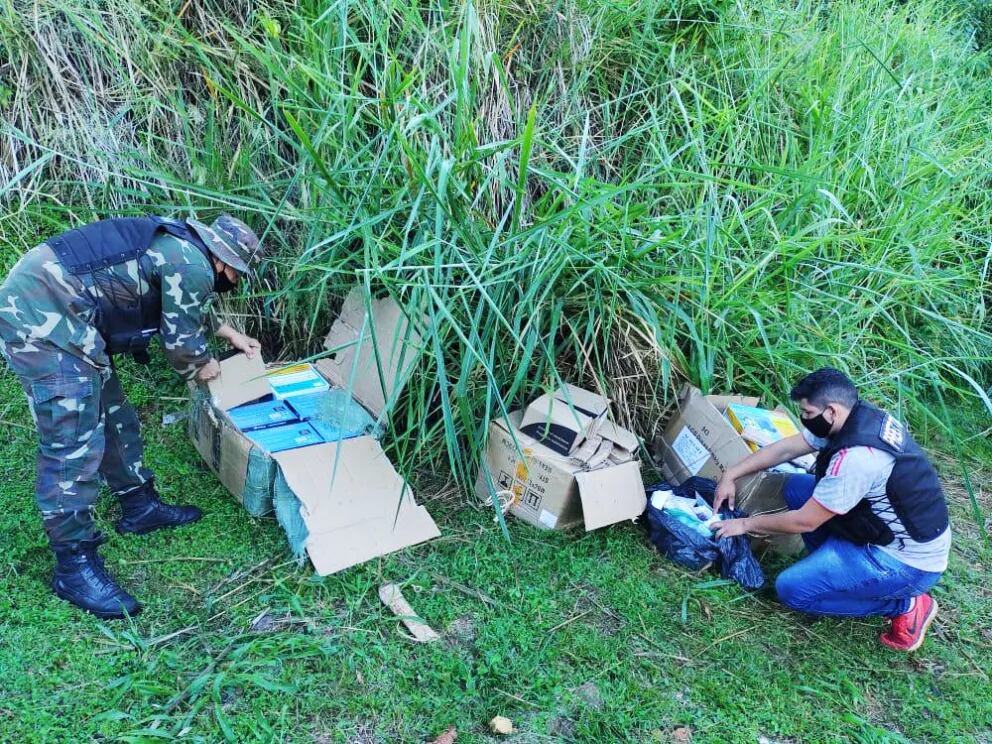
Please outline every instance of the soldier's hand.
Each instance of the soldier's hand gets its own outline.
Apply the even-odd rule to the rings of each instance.
[[[207,382],[220,376],[220,365],[216,359],[212,359],[199,369],[196,374],[196,379],[200,382]]]
[[[244,353],[250,360],[261,350],[260,342],[256,339],[241,333],[235,332],[228,337],[229,344],[235,349]]]

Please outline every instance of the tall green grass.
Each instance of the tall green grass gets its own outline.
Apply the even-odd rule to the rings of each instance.
[[[343,1],[166,3],[129,0],[8,2],[0,12],[0,197],[9,206],[0,228],[19,251],[46,230],[124,210],[231,210],[255,225],[274,254],[267,284],[235,308],[243,323],[286,357],[315,352],[341,296],[356,280],[429,321],[428,343],[393,417],[392,446],[405,467],[446,462],[464,485],[472,480],[489,420],[563,379],[599,388],[612,397],[619,418],[650,438],[662,404],[685,379],[708,389],[754,390],[780,401],[796,376],[825,363],[848,369],[867,393],[907,415],[922,435],[950,447],[969,436],[947,425],[942,405],[975,407],[984,426],[992,413],[992,341],[988,317],[992,232],[992,83],[988,54],[977,51],[975,24],[941,2],[726,0]]]

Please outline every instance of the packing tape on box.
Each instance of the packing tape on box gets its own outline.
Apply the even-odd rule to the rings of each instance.
[[[267,454],[257,447],[252,447],[249,453],[244,487],[238,499],[250,514],[257,517],[271,513],[273,509],[273,483],[275,475],[275,464]],[[211,422],[212,439],[217,440],[211,447],[214,458],[213,467],[219,466],[219,445],[219,433],[222,425],[209,403],[209,397],[201,387],[192,392],[188,420],[189,431],[195,440],[200,436],[201,417]]]
[[[254,516],[263,516],[273,511],[273,488],[276,469],[274,461],[257,447],[252,447],[249,457],[244,489],[241,500],[245,509]]]
[[[306,555],[306,544],[309,532],[301,513],[301,503],[286,481],[281,471],[276,467],[272,493],[272,499],[277,521],[284,530],[293,556],[302,564]]]

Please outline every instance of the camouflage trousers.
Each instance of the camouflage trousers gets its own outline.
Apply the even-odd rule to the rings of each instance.
[[[152,478],[152,474],[143,464],[143,444],[136,412],[126,399],[115,371],[111,367],[101,370],[76,357],[38,341],[32,341],[30,349],[19,348],[19,343],[0,340],[0,349],[24,388],[39,437],[37,464],[36,501],[41,511],[45,530],[51,543],[84,539],[96,534],[93,513],[102,479],[116,495],[127,493]]]

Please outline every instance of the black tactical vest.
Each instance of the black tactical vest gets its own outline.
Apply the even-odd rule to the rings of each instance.
[[[88,287],[94,289],[90,293],[96,305],[94,324],[105,341],[107,353],[111,355],[127,353],[143,364],[148,363],[148,348],[151,338],[159,332],[161,321],[161,288],[156,278],[145,276],[141,260],[156,234],[161,231],[190,242],[198,247],[209,260],[210,254],[205,244],[186,223],[155,216],[107,219],[67,231],[47,241],[64,269],[76,276],[89,275]],[[106,269],[130,261],[137,261],[140,280],[138,291]]]
[[[903,425],[889,414],[868,403],[858,402],[840,432],[830,437],[826,448],[819,452],[816,463],[816,482],[824,477],[832,457],[842,449],[858,446],[873,447],[889,453],[896,459],[886,485],[886,494],[898,519],[915,542],[928,542],[940,536],[948,527],[949,521],[947,506],[938,476],[924,453]],[[856,544],[888,545],[896,538],[890,526],[894,519],[886,520],[873,512],[869,501],[865,497],[847,514],[833,516],[825,525],[831,533]]]

